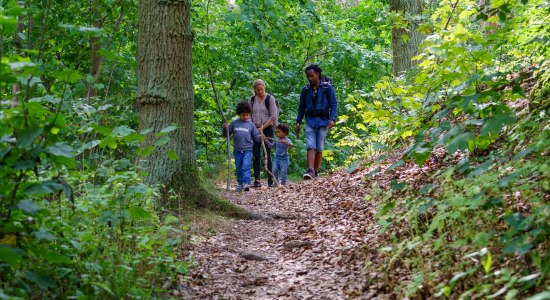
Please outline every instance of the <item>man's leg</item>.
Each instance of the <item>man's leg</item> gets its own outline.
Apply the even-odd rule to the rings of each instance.
[[[317,152],[315,153],[314,164],[315,176],[317,177],[319,172],[322,161],[322,158],[323,152]]]
[[[308,163],[308,170],[303,175],[303,179],[312,179],[315,175],[314,167],[316,153],[317,141],[316,142],[317,137],[316,130],[306,124],[305,134],[306,136],[307,159]]]
[[[316,131],[316,151],[315,155],[314,162],[315,177],[317,177],[319,172],[322,161],[324,146],[326,138],[327,131],[327,127],[319,127]]]

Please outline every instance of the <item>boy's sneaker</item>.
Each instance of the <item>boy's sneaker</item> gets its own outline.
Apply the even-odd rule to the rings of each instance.
[[[248,184],[244,184],[244,191],[250,191],[250,186]]]
[[[243,185],[240,185],[240,184],[236,187],[235,191],[240,192],[243,190]]]
[[[313,169],[309,168],[306,173],[303,174],[303,179],[305,180],[309,180],[315,177],[315,173]]]
[[[261,187],[261,184],[259,180],[255,180],[252,186],[252,187],[257,188]]]

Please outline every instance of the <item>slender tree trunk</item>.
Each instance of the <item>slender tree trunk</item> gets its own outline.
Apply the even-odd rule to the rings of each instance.
[[[163,184],[167,190],[172,189],[182,198],[199,197],[201,188],[198,184],[198,170],[196,164],[193,122],[194,99],[192,79],[192,45],[193,35],[191,29],[190,18],[191,0],[139,0],[139,26],[137,58],[137,104],[139,111],[140,129],[150,128],[157,132],[170,125],[176,125],[178,129],[170,133],[170,142],[163,146],[157,147],[154,153],[142,162],[147,172],[146,182]],[[153,145],[158,138],[150,133],[143,144],[144,148]],[[175,152],[180,159],[172,160],[166,155],[170,150]],[[181,203],[166,203],[173,207]],[[201,199],[186,199],[196,202]]]
[[[20,36],[23,34],[23,26],[24,16],[18,16],[17,31],[14,37],[15,54],[21,55],[23,48],[23,42]],[[18,81],[13,84],[12,89],[12,93],[13,97],[11,101],[11,106],[16,107],[20,102],[20,101],[21,83]],[[24,2],[19,1],[17,6],[24,8]]]
[[[403,26],[393,27],[392,32],[393,68],[393,73],[397,76],[404,72],[405,72],[415,65],[411,58],[418,54],[418,48],[421,42],[424,38],[423,34],[417,30],[418,24],[412,21],[412,17],[415,16],[421,15],[423,10],[423,0],[390,0],[390,11],[399,13],[407,21],[408,25],[406,28],[399,28]]]

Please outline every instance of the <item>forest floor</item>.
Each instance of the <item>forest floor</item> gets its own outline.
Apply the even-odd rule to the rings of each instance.
[[[364,268],[369,251],[364,246],[375,239],[377,227],[374,219],[375,203],[365,200],[366,192],[364,178],[369,169],[349,173],[338,172],[308,181],[295,182],[276,188],[264,187],[247,192],[221,191],[225,198],[249,210],[261,214],[264,218],[257,220],[233,220],[224,230],[190,245],[190,254],[197,263],[191,274],[191,281],[185,284],[186,288],[175,294],[188,299],[371,299],[376,294],[376,299],[384,299],[389,297],[381,295],[376,279],[384,276]]]

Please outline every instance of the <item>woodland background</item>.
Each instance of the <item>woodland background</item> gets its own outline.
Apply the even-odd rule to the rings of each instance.
[[[339,102],[339,119],[328,140],[323,173],[337,168],[350,171],[372,165],[395,153],[402,153],[390,170],[411,162],[420,168],[431,159],[442,159],[446,164],[422,186],[407,184],[406,176],[393,179],[389,187],[380,187],[370,178],[382,170],[375,170],[364,179],[374,191],[367,201],[376,201],[378,234],[385,237],[376,247],[387,255],[386,268],[405,255],[407,268],[418,274],[412,282],[391,285],[397,295],[455,297],[548,299],[550,271],[549,221],[548,98],[550,92],[548,66],[550,4],[545,0],[365,1],[254,0],[246,1],[171,1],[103,0],[83,1],[31,0],[21,1],[1,0],[0,11],[0,298],[161,298],[178,275],[187,275],[193,262],[181,256],[189,237],[188,212],[207,209],[223,216],[246,217],[247,213],[209,193],[188,194],[194,185],[206,190],[227,176],[227,150],[208,70],[212,70],[216,91],[227,117],[233,117],[235,104],[251,96],[253,79],[261,78],[267,82],[267,91],[277,97],[282,111],[280,122],[294,124],[301,87],[306,84],[303,68],[315,60],[334,84]],[[147,46],[137,30],[164,19],[153,10],[137,10],[148,3],[166,9],[181,9],[190,27],[181,37],[192,44],[192,68],[184,101],[192,117],[148,128],[139,92],[149,69],[140,68],[140,50]],[[180,170],[194,181],[183,184],[150,180],[150,162],[161,156],[174,165],[192,158],[193,162]],[[298,176],[305,168],[305,144],[291,135],[297,147],[291,153],[291,173]],[[414,48],[412,64],[397,61],[405,52],[400,43]],[[180,145],[192,145],[192,153],[185,158],[176,149]],[[436,271],[426,267],[423,256],[438,260]],[[171,53],[158,50],[155,55],[169,65]],[[193,135],[181,138],[177,133],[191,128]],[[430,289],[418,294],[420,285]]]

